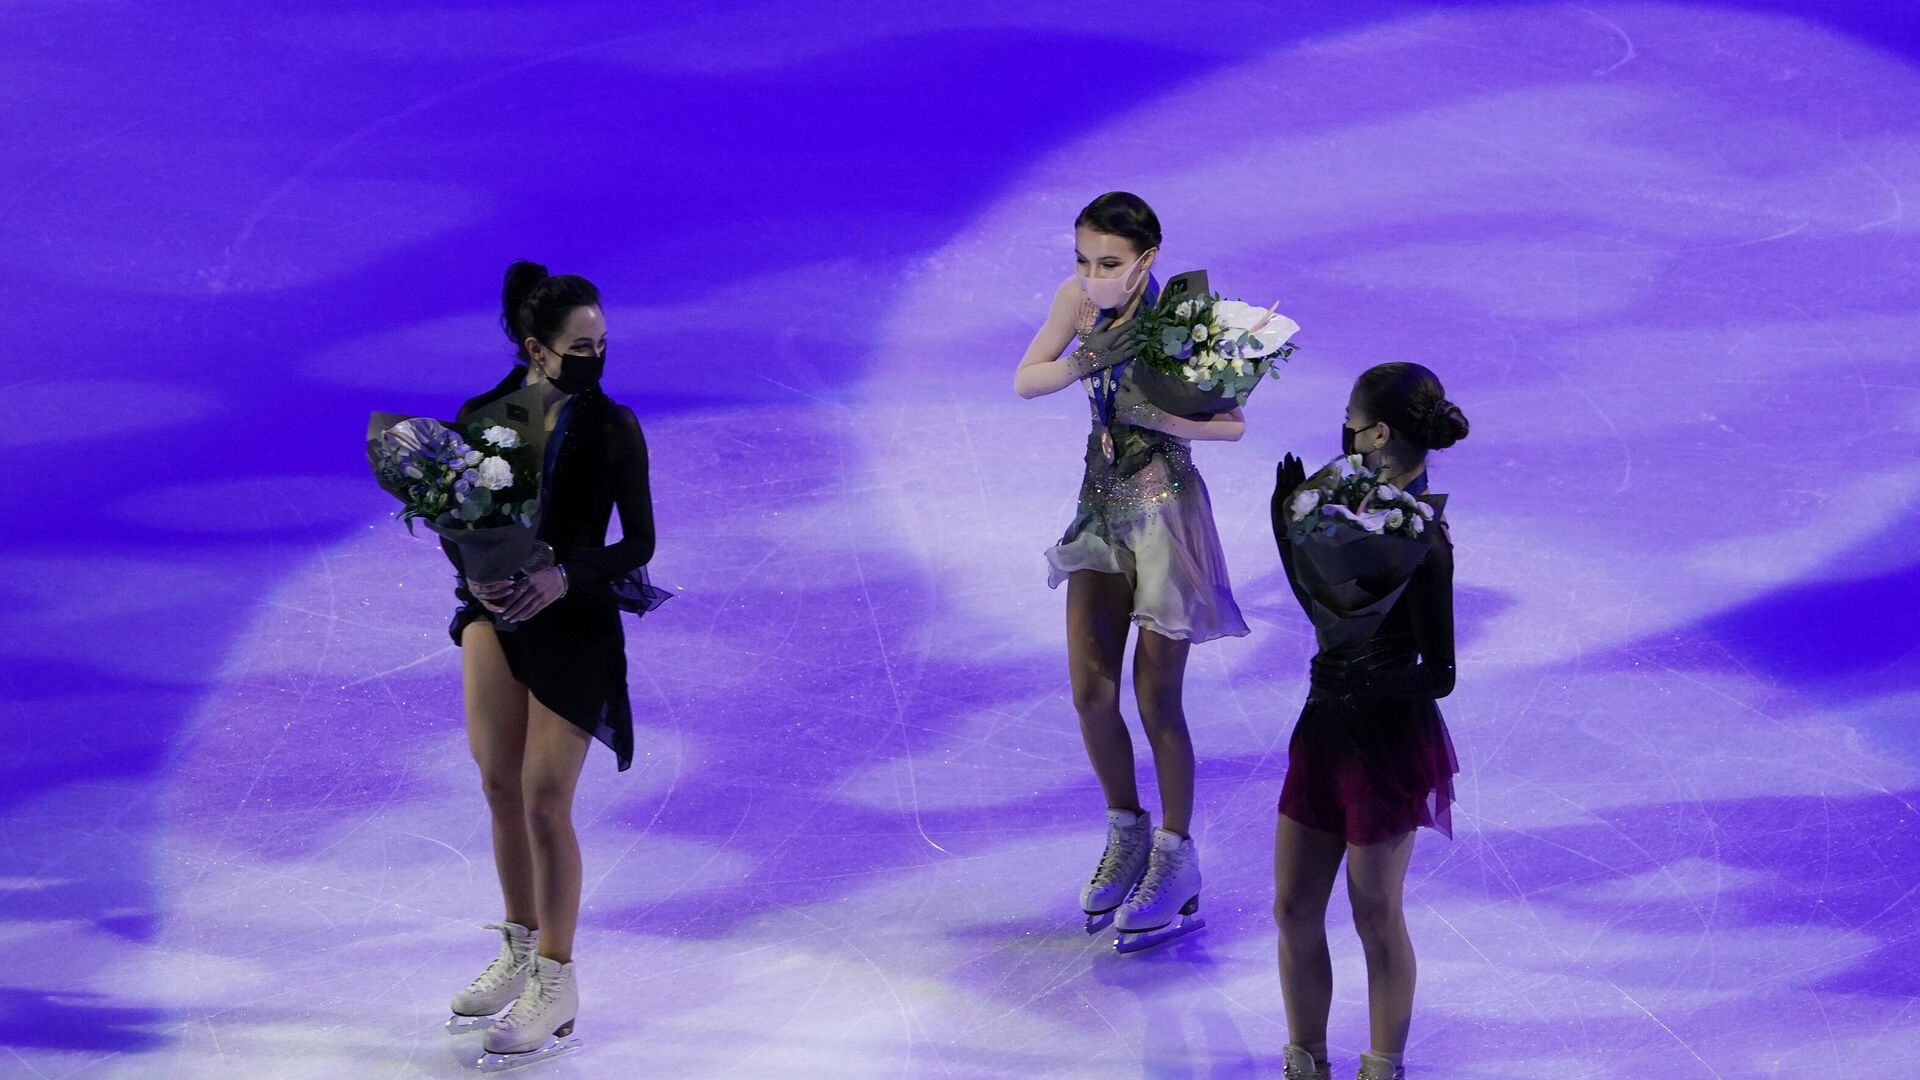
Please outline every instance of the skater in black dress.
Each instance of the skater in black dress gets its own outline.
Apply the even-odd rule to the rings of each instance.
[[[1456,761],[1448,731],[1435,702],[1451,693],[1455,680],[1451,537],[1443,519],[1423,535],[1427,546],[1380,625],[1358,647],[1330,648],[1322,623],[1328,616],[1303,584],[1292,546],[1289,499],[1308,477],[1290,454],[1279,469],[1271,510],[1279,553],[1296,597],[1315,623],[1322,647],[1313,664],[1310,694],[1292,735],[1275,840],[1276,914],[1280,932],[1279,965],[1290,1040],[1284,1065],[1287,1080],[1327,1080],[1326,1031],[1333,987],[1325,924],[1327,902],[1344,859],[1352,912],[1366,959],[1372,1048],[1362,1059],[1360,1080],[1400,1078],[1415,986],[1415,957],[1402,912],[1402,893],[1416,827],[1432,827],[1448,836]],[[1342,432],[1343,448],[1404,492],[1426,500],[1428,454],[1464,439],[1469,425],[1431,371],[1416,364],[1379,365],[1362,375],[1352,391]],[[1384,597],[1397,582],[1365,582]]]
[[[613,750],[619,770],[629,768],[634,747],[621,611],[643,614],[666,599],[646,578],[655,543],[646,442],[633,410],[610,399],[598,386],[606,355],[606,326],[597,288],[577,275],[550,276],[538,263],[518,262],[508,269],[503,290],[503,324],[516,349],[517,363],[493,389],[465,403],[463,414],[525,386],[544,385],[546,444],[539,537],[552,551],[551,563],[501,582],[458,580],[450,634],[462,650],[467,732],[492,819],[493,849],[504,905],[501,955],[453,1001],[455,1019],[469,1018],[474,1026],[511,1004],[513,1008],[488,1028],[487,1051],[507,1055],[551,1048],[550,1035],[569,1034],[577,1005],[572,950],[583,872],[570,810],[589,744],[596,739]],[[623,538],[609,545],[605,536],[616,508]],[[458,547],[442,542],[457,571],[462,563]]]

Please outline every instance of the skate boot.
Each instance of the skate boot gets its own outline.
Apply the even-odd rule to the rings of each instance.
[[[1201,878],[1194,841],[1164,828],[1155,828],[1147,869],[1132,893],[1116,914],[1115,927],[1120,933],[1115,945],[1118,952],[1131,953],[1182,937],[1204,928],[1205,920],[1198,915]]]
[[[1086,917],[1086,931],[1090,934],[1098,933],[1114,921],[1114,913],[1124,902],[1146,869],[1151,842],[1151,825],[1147,813],[1109,807],[1107,811],[1108,831],[1105,849],[1091,880],[1083,889],[1080,902]]]
[[[1283,1049],[1283,1080],[1331,1080],[1330,1066],[1324,1063],[1316,1063],[1310,1052],[1299,1045],[1289,1044]]]
[[[1405,1074],[1404,1067],[1395,1065],[1388,1059],[1367,1051],[1362,1057],[1355,1080],[1404,1080]]]
[[[536,954],[525,986],[510,1010],[487,1031],[484,1055],[477,1064],[482,1071],[495,1072],[511,1069],[570,1052],[579,1048],[579,1040],[573,1033],[579,1003],[573,963],[562,964]]]
[[[513,1003],[520,993],[527,979],[531,959],[537,947],[539,932],[514,923],[486,924],[486,929],[501,930],[504,940],[500,955],[465,988],[454,995],[451,1004],[452,1015],[446,1025],[448,1032],[457,1034],[484,1029],[492,1024],[494,1016]]]

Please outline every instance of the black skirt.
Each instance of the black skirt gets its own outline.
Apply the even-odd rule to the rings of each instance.
[[[541,704],[610,748],[616,755],[619,771],[630,768],[634,743],[632,713],[626,677],[627,666],[621,612],[613,597],[601,588],[568,593],[528,620],[503,630],[496,627],[496,634],[511,673]],[[462,587],[456,592],[465,603],[455,611],[448,629],[457,646],[468,623],[490,618],[485,609]]]

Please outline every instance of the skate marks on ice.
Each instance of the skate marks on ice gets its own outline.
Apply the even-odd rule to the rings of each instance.
[[[1899,207],[1913,182],[1912,71],[1810,23],[1717,9],[1605,6],[1454,11],[1370,26],[1226,68],[1037,162],[908,274],[854,273],[903,286],[857,401],[780,392],[649,425],[661,486],[661,583],[688,591],[631,634],[642,755],[625,777],[590,758],[578,812],[589,872],[581,951],[583,1052],[543,1064],[535,1076],[1235,1076],[1276,1069],[1281,1030],[1269,911],[1272,804],[1306,654],[1265,537],[1265,491],[1277,453],[1321,444],[1354,370],[1387,356],[1431,359],[1472,409],[1476,433],[1443,467],[1461,513],[1464,683],[1448,705],[1465,763],[1456,843],[1422,839],[1408,896],[1424,972],[1412,1059],[1445,1076],[1811,1076],[1833,1070],[1909,1072],[1920,1057],[1914,1020],[1914,688],[1897,650],[1863,634],[1837,659],[1780,635],[1905,581],[1916,474],[1896,464],[1866,482],[1825,480],[1870,459],[1907,461],[1920,404],[1904,368],[1915,320],[1895,296],[1914,259]],[[151,654],[120,657],[130,682],[99,685],[75,595],[140,619],[166,614],[141,581],[180,572],[209,610],[170,629],[184,639],[229,608],[250,624],[170,749],[166,791],[119,781],[10,789],[0,941],[9,946],[6,1064],[53,1076],[467,1076],[480,1040],[441,1032],[449,991],[487,958],[488,841],[458,722],[446,570],[369,500],[365,534],[298,554],[282,586],[257,603],[183,561],[42,559],[23,568],[24,609],[2,615],[11,653],[90,689],[35,703],[36,717],[78,733],[113,717],[124,748],[156,696],[194,696]],[[1039,552],[1066,521],[1085,425],[1084,401],[1013,401],[1008,372],[1048,291],[1066,274],[1061,236],[1104,146],[1221,146],[1128,174],[1169,222],[1169,259],[1206,261],[1220,283],[1281,281],[1312,347],[1252,404],[1247,442],[1198,450],[1255,637],[1197,649],[1189,686],[1209,868],[1206,934],[1126,958],[1083,932],[1073,896],[1098,855],[1100,820],[1063,686],[1058,595],[1044,590]],[[1349,1060],[1364,1043],[1363,968],[1335,894],[1335,1049]],[[161,835],[121,889],[73,886],[145,828]],[[1268,101],[1285,121],[1254,128],[1219,101]],[[400,353],[444,336],[431,326],[374,343]],[[107,761],[117,747],[75,737],[60,752]],[[146,430],[111,401],[99,415],[117,431]],[[208,507],[245,490],[185,492]]]

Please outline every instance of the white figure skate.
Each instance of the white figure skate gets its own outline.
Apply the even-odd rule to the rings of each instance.
[[[1331,1070],[1329,1065],[1317,1063],[1306,1049],[1298,1045],[1290,1044],[1283,1049],[1283,1080],[1331,1080]]]
[[[581,1041],[573,1034],[578,1005],[574,966],[535,955],[527,983],[510,1010],[487,1031],[484,1054],[477,1064],[482,1071],[495,1072],[518,1068],[578,1050]]]
[[[538,944],[538,932],[515,923],[487,924],[485,928],[501,931],[504,939],[499,956],[465,988],[454,995],[451,1004],[452,1015],[446,1023],[447,1030],[456,1035],[491,1027],[495,1016],[514,1002],[527,980],[530,962]]]
[[[1369,1052],[1362,1055],[1360,1064],[1355,1080],[1404,1080],[1406,1069],[1394,1065],[1387,1059]]]
[[[1206,921],[1198,915],[1201,880],[1195,843],[1189,838],[1162,828],[1156,828],[1146,871],[1114,920],[1119,934],[1114,946],[1119,953],[1132,953],[1181,938],[1203,929]]]
[[[1105,849],[1090,881],[1083,889],[1080,902],[1086,917],[1085,929],[1088,934],[1098,933],[1114,922],[1114,914],[1125,901],[1145,871],[1151,846],[1152,830],[1147,813],[1110,807],[1107,811],[1108,831]]]

